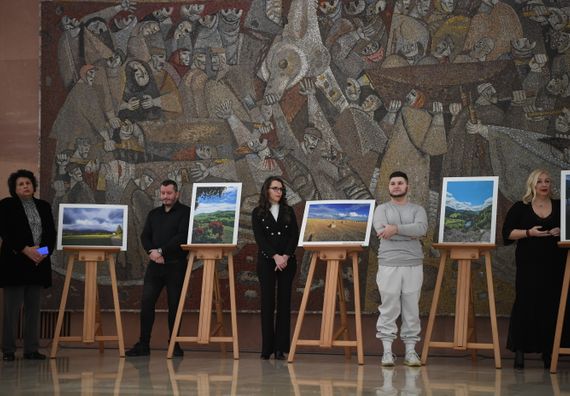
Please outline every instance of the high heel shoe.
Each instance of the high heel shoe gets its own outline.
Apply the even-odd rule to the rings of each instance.
[[[544,369],[550,369],[552,356],[550,352],[543,352],[542,354],[542,358],[544,366]]]
[[[517,369],[524,369],[524,352],[520,350],[517,350],[515,353],[514,368]]]
[[[274,355],[275,356],[275,360],[285,360],[286,358],[283,352],[279,351],[276,351]]]
[[[270,358],[270,354],[263,354],[263,352],[260,356],[260,359],[265,360],[269,360]]]

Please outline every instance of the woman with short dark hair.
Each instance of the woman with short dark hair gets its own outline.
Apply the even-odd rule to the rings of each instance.
[[[252,225],[256,242],[258,246],[257,265],[257,274],[259,279],[261,291],[261,311],[262,345],[261,359],[268,360],[273,353],[276,360],[284,360],[290,346],[290,311],[292,286],[297,266],[295,254],[295,250],[298,243],[299,232],[294,210],[287,204],[285,183],[278,177],[273,176],[266,179],[261,190],[258,206],[252,212]],[[274,311],[277,304],[277,311],[276,317]]]
[[[56,240],[56,232],[50,203],[33,197],[37,187],[37,180],[31,171],[21,169],[11,174],[8,180],[8,187],[11,196],[0,201],[0,236],[2,240],[0,251],[0,287],[4,289],[3,303],[4,311],[2,348],[4,361],[11,361],[15,360],[17,323],[20,306],[24,307],[23,325],[24,331],[24,359],[45,359],[45,355],[39,353],[40,289],[52,286],[50,256],[53,252]]]

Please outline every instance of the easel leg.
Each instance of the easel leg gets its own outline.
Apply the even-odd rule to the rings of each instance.
[[[119,302],[117,281],[116,274],[116,270],[115,259],[114,255],[108,255],[110,278],[111,276],[111,283],[113,298],[115,318],[117,334],[118,338],[119,356],[121,357],[125,357],[123,329],[120,308]]]
[[[455,326],[454,335],[454,349],[465,350],[467,349],[467,329],[469,305],[469,298],[471,267],[471,261],[466,259],[458,259],[458,270],[456,292]]]
[[[186,271],[182,289],[178,307],[174,325],[173,332],[171,335],[169,347],[167,353],[167,358],[170,359],[172,358],[174,347],[177,340],[182,315],[184,307],[185,300],[187,295],[189,283],[191,275],[194,258],[194,252],[191,252],[189,258]]]
[[[230,298],[231,320],[232,331],[233,347],[233,351],[234,359],[239,359],[239,345],[238,340],[237,317],[236,292],[235,289],[235,277],[233,261],[233,255],[229,254],[228,257],[228,268],[229,280]]]
[[[447,250],[444,250],[441,254],[440,262],[435,286],[430,311],[427,328],[422,350],[421,362],[424,366],[427,361],[428,355],[435,319],[440,294],[447,256]]]
[[[75,258],[75,254],[70,254],[68,257],[67,271],[64,283],[62,298],[60,304],[58,315],[50,357],[52,359],[56,357],[57,352],[61,335],[61,331],[63,323],[64,316],[66,304],[68,296]]]
[[[198,335],[198,344],[205,344],[209,343],[210,338],[212,311],[213,287],[214,282],[215,260],[210,258],[205,258],[203,261],[203,270],[202,287],[200,309]]]
[[[327,264],[324,297],[322,314],[322,318],[320,338],[320,346],[325,347],[332,347],[335,311],[336,311],[336,297],[338,277],[339,267],[339,260],[328,260]]]
[[[353,298],[354,300],[355,318],[357,349],[357,358],[359,366],[364,364],[363,350],[362,331],[361,312],[360,289],[359,281],[358,262],[358,257],[357,253],[352,253],[353,275],[354,294]],[[360,375],[360,369],[359,372]]]
[[[85,261],[85,276],[84,281],[85,285],[84,304],[83,333],[83,343],[91,343],[95,342],[95,319],[96,313],[95,313],[97,301],[97,261]]]
[[[469,299],[468,313],[467,334],[467,342],[476,342],[477,337],[476,334],[475,306],[474,301],[474,291],[473,284],[470,282]],[[471,349],[471,357],[472,363],[477,363],[477,349]]]
[[[338,331],[335,333],[334,338],[336,340],[340,334],[338,333],[342,333],[344,340],[347,341],[349,340],[348,322],[347,317],[346,301],[343,282],[341,271],[341,269],[339,266],[337,286],[339,304],[340,318],[341,325]],[[351,351],[349,346],[344,347],[345,354],[345,358],[350,361],[351,355]]]
[[[491,256],[490,252],[485,252],[485,259],[488,293],[489,305],[489,309],[491,324],[494,351],[495,367],[500,370],[502,363],[501,364],[500,348],[498,332],[498,328],[496,316],[496,306],[494,292],[494,286],[492,274]]]
[[[96,296],[95,319],[95,339],[103,335],[102,323],[100,305],[100,298],[98,288],[96,284]],[[104,354],[104,341],[99,340],[98,345],[98,349],[100,354]]]
[[[565,315],[569,284],[570,284],[570,250],[568,250],[565,268],[562,288],[555,333],[551,364],[550,373],[556,373],[560,350],[561,338],[563,327]]]
[[[291,363],[293,362],[299,337],[306,308],[315,270],[317,258],[317,254],[313,251],[308,274],[304,290],[301,304],[298,315],[290,350],[288,357],[288,362]]]
[[[213,335],[218,335],[225,336],[224,325],[222,307],[222,300],[220,288],[219,276],[218,272],[216,268],[214,268],[214,290],[213,288],[214,296],[214,301],[216,316],[216,326]],[[225,355],[226,351],[226,346],[224,342],[220,343],[220,348],[221,352]]]

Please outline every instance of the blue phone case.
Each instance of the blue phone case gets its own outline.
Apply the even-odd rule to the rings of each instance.
[[[38,253],[42,254],[43,255],[48,255],[49,253],[48,247],[46,246],[42,246],[44,247],[41,247],[37,249]]]

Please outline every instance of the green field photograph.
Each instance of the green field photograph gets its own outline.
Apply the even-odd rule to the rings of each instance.
[[[241,183],[197,183],[193,185],[193,198],[188,239],[188,244],[237,244],[237,237],[239,214],[241,191]]]
[[[445,178],[440,225],[439,241],[443,243],[495,243],[496,204],[498,179],[494,177],[475,177],[473,178]]]
[[[126,205],[93,205],[71,204],[61,204],[59,210],[58,245],[58,250],[67,247],[92,248],[95,247],[120,247],[122,251],[127,249],[127,221],[128,209]]]

